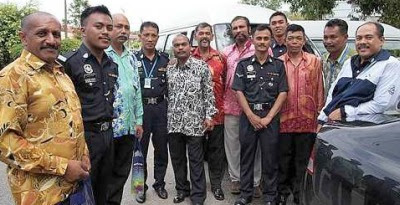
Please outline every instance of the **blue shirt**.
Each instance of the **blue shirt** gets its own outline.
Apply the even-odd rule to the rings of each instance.
[[[113,125],[114,137],[120,137],[124,135],[133,134],[135,133],[135,125],[142,125],[143,121],[143,110],[141,94],[140,82],[137,65],[137,61],[133,54],[124,47],[123,53],[119,56],[115,50],[111,46],[105,50],[107,54],[118,66],[118,71],[119,73],[117,81],[117,91],[115,95],[114,111],[117,116],[113,121]],[[128,86],[128,90],[124,91],[124,87],[128,84],[132,84],[132,86]],[[123,79],[128,76],[133,76],[130,78],[126,80]]]

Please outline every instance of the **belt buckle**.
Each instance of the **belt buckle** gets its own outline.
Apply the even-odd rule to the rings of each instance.
[[[109,126],[109,123],[108,122],[104,122],[103,124],[102,122],[100,129],[101,131],[105,131],[108,130]]]
[[[157,98],[148,98],[148,104],[157,104]]]
[[[254,107],[253,105],[254,110],[262,110],[262,104],[254,104]]]

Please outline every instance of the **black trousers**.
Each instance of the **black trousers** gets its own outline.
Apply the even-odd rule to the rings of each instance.
[[[263,193],[264,201],[268,202],[275,200],[277,196],[278,174],[278,157],[279,133],[280,119],[278,115],[273,118],[267,128],[264,128],[256,131],[244,113],[240,117],[239,139],[241,147],[240,170],[240,185],[241,197],[251,201],[252,199],[254,188],[253,184],[254,180],[254,162],[258,143],[260,143],[261,152],[263,187]],[[253,111],[257,116],[264,117],[269,113],[266,109],[262,111]]]
[[[316,138],[316,133],[280,133],[280,145],[279,182],[278,190],[280,195],[287,197],[292,191],[294,198],[295,202],[299,200],[299,195],[301,186],[311,152],[313,146]]]
[[[111,182],[111,178],[113,163],[113,132],[111,127],[107,131],[102,131],[97,127],[93,127],[89,125],[85,124],[85,138],[89,151],[90,158],[91,162],[91,171],[90,175],[91,179],[94,197],[97,205],[101,205],[106,204],[107,197],[108,191],[107,192],[108,186]]]
[[[147,159],[148,149],[149,143],[151,138],[154,149],[154,177],[155,181],[153,185],[153,188],[157,189],[165,186],[165,182],[164,180],[168,164],[168,147],[167,114],[167,101],[165,100],[158,104],[150,105],[144,105],[144,111],[143,126],[144,132],[141,140],[145,162],[145,183],[148,175],[147,170]],[[147,190],[147,185],[145,185],[145,186]]]
[[[179,133],[170,133],[169,136],[169,144],[170,154],[174,172],[176,185],[175,187],[178,193],[189,194],[192,202],[196,202],[203,203],[206,197],[206,183],[203,158],[204,156],[203,147],[203,143],[204,137],[194,136],[189,136]],[[187,160],[186,149],[188,150],[190,175],[191,187],[189,182],[187,179]]]
[[[212,131],[206,132],[204,143],[204,149],[208,159],[209,177],[210,178],[211,190],[218,189],[216,188],[221,188],[221,184],[224,174],[226,162],[226,159],[224,145],[224,124],[220,125],[216,125]]]
[[[125,135],[120,137],[113,139],[114,147],[114,165],[112,171],[111,182],[108,188],[108,195],[107,204],[114,204],[119,205],[122,199],[123,191],[124,186],[129,176],[131,168],[132,162],[133,150],[135,135]]]

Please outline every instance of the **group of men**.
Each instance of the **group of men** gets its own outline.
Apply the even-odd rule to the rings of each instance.
[[[81,17],[82,44],[80,48],[60,57],[61,25],[52,14],[40,12],[29,15],[22,20],[20,36],[24,49],[20,57],[0,72],[1,127],[0,138],[0,160],[8,165],[9,184],[17,204],[70,204],[74,194],[83,186],[81,181],[90,179],[96,204],[121,204],[124,185],[129,175],[135,143],[141,143],[145,162],[147,157],[150,138],[154,147],[154,190],[161,199],[168,199],[168,193],[165,188],[165,178],[168,161],[168,147],[174,172],[176,194],[172,202],[179,203],[189,196],[193,205],[204,204],[206,196],[206,180],[204,167],[205,153],[208,159],[211,189],[216,200],[225,200],[221,184],[227,161],[231,194],[240,194],[234,205],[248,205],[254,197],[262,197],[266,205],[285,204],[289,195],[293,194],[295,204],[299,203],[301,183],[316,135],[323,124],[331,120],[353,119],[357,114],[380,113],[391,108],[399,99],[400,62],[382,49],[384,29],[379,23],[369,22],[358,27],[356,37],[356,54],[347,44],[347,23],[339,19],[329,20],[324,29],[324,44],[328,53],[321,59],[305,50],[306,32],[301,26],[289,23],[284,13],[276,12],[269,18],[269,25],[262,24],[251,30],[249,19],[239,15],[231,21],[232,35],[235,42],[220,53],[209,45],[213,38],[213,27],[207,23],[200,23],[195,29],[195,39],[199,46],[192,50],[188,36],[181,34],[176,35],[172,42],[175,59],[171,60],[167,54],[155,49],[160,28],[153,22],[142,22],[139,36],[142,46],[140,51],[132,52],[123,44],[129,39],[130,27],[128,19],[122,14],[111,15],[106,6],[94,6],[83,10]],[[148,187],[146,183],[144,189],[136,195],[136,202],[145,203]],[[147,178],[147,164],[145,163],[145,182]],[[190,178],[188,182],[188,159]]]

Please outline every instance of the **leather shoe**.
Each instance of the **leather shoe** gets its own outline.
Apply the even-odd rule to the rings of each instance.
[[[156,189],[155,190],[159,198],[160,197],[162,199],[167,199],[168,197],[168,192],[164,189],[166,188],[161,187]]]
[[[244,198],[240,198],[233,204],[236,205],[246,205],[252,202],[250,201],[252,200],[248,200]]]
[[[217,188],[212,191],[214,196],[216,200],[224,200],[224,194],[221,188]]]
[[[279,195],[281,196],[278,196],[278,205],[286,205],[287,197],[283,195]]]
[[[179,203],[183,202],[188,195],[189,194],[179,193],[174,197],[173,202],[175,203]]]
[[[146,200],[146,193],[142,191],[141,191],[137,193],[136,197],[136,201],[139,203],[144,203]]]

